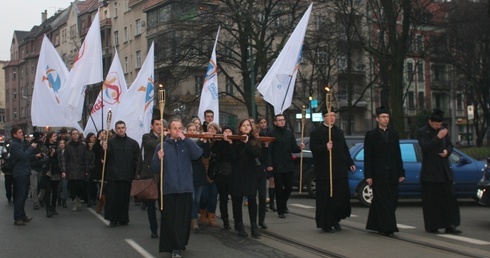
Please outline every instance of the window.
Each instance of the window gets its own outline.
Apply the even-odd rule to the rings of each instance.
[[[124,72],[127,73],[129,72],[129,68],[128,57],[126,57],[124,58],[125,64],[125,68]]]
[[[410,91],[409,93],[408,91],[408,102],[407,100],[408,108],[411,109],[415,109],[415,97],[414,92]]]
[[[136,51],[136,68],[140,68],[142,64],[141,55],[141,50],[137,50],[139,51]]]
[[[415,47],[415,51],[416,53],[420,53],[423,52],[423,36],[421,35],[417,35],[416,38]]]
[[[124,43],[128,42],[128,37],[129,39],[128,32],[128,28],[126,27],[124,27]]]
[[[60,43],[60,36],[61,35],[57,34],[55,36],[55,46],[58,46]]]
[[[401,154],[403,163],[405,163],[409,162],[413,163],[417,162],[417,156],[416,154],[414,145],[411,143],[401,143],[400,146]]]
[[[226,80],[226,84],[225,85],[226,89],[225,89],[228,94],[230,95],[234,95],[234,88],[233,81],[233,77],[229,78],[227,76]]]
[[[432,77],[433,81],[438,82],[443,82],[447,81],[447,76],[446,69],[445,65],[432,64]]]
[[[138,35],[140,35],[142,32],[142,27],[141,20],[139,19],[137,19],[135,23],[136,24],[135,28],[136,26],[135,36]]]
[[[119,46],[119,42],[118,31],[115,31],[114,34],[114,44],[116,47]]]
[[[461,93],[458,93],[456,97],[456,102],[457,110],[462,111],[463,109],[463,97]]]
[[[114,17],[115,19],[118,15],[118,3],[116,2],[114,2]]]
[[[424,108],[425,104],[425,101],[424,92],[419,92],[418,95],[418,108],[420,109],[424,109],[425,107]]]
[[[407,62],[406,67],[407,65],[407,81],[411,81],[413,79],[414,73],[414,67],[412,62]]]
[[[317,64],[326,64],[327,62],[327,54],[325,52],[321,51],[319,52],[317,52]]]
[[[424,68],[423,63],[418,63],[417,66],[417,73],[418,81],[424,81]]]
[[[202,87],[203,87],[203,83],[204,77],[202,76],[195,76],[195,96],[200,95]]]
[[[17,110],[18,109],[14,108],[13,113],[13,118],[16,119],[17,119]]]
[[[13,72],[13,76],[12,74],[13,80],[16,80],[17,76],[17,73],[14,67]]]
[[[61,36],[62,43],[65,43],[67,41],[66,37],[67,37],[66,29],[65,27],[62,31],[62,38]]]
[[[13,97],[15,100],[17,96],[17,92],[14,88],[13,93]]]

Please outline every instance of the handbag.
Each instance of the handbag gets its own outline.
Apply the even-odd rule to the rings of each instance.
[[[150,179],[136,179],[132,181],[131,190],[130,195],[136,197],[140,200],[158,200],[158,185],[156,181],[152,178],[148,178]]]

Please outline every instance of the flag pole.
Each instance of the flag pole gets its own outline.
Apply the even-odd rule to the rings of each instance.
[[[107,161],[107,154],[108,142],[110,134],[110,131],[109,133],[112,117],[112,111],[109,109],[107,116],[107,130],[106,137],[105,141],[106,147],[104,151],[104,162],[102,167],[101,182],[101,186],[99,195],[99,199],[103,198],[102,197],[104,182],[105,173],[105,169]]]
[[[307,107],[303,106],[302,111],[302,118],[301,137],[301,143],[304,144],[304,133],[306,117],[306,108]],[[303,150],[301,150],[300,157],[300,180],[299,189],[299,193],[302,193],[302,189],[303,183],[302,184],[303,174]]]
[[[326,104],[328,116],[328,142],[332,141],[332,125],[330,117],[332,109],[332,95],[329,87],[327,86],[325,87],[326,93]],[[334,196],[333,195],[333,186],[332,165],[332,150],[330,150],[329,153],[329,171],[330,181],[329,179],[330,187],[330,197]]]
[[[160,116],[160,120],[162,127],[164,123],[163,121],[165,104],[165,91],[162,84],[159,85],[158,96],[159,104]],[[160,161],[160,209],[162,212],[163,208],[163,189],[164,169],[164,161],[163,157]],[[160,137],[160,142],[162,153],[164,150],[164,146],[163,142],[164,138],[164,133],[162,130]]]
[[[282,114],[284,110],[283,110],[285,102],[286,99],[290,88],[291,81],[293,76],[291,75],[289,75],[289,80],[285,95],[281,106],[281,112]]]

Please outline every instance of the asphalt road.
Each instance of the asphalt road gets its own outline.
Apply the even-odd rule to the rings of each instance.
[[[419,200],[401,200],[397,215],[400,231],[395,238],[387,238],[364,230],[368,209],[360,206],[356,200],[352,200],[353,216],[341,222],[344,231],[331,234],[322,232],[314,227],[314,200],[304,194],[294,193],[288,205],[290,212],[286,219],[279,219],[275,213],[268,211],[266,221],[269,227],[260,239],[238,237],[234,231],[204,226],[199,234],[192,234],[187,250],[183,253],[183,257],[381,257],[490,257],[490,208],[479,207],[471,200],[461,200],[462,224],[460,228],[464,233],[460,236],[427,234],[423,229],[422,213]],[[35,218],[26,227],[13,226],[13,207],[8,205],[5,197],[5,189],[0,187],[0,257],[171,257],[168,253],[162,254],[158,253],[158,239],[151,239],[145,211],[132,203],[130,207],[130,222],[128,226],[109,228],[106,221],[92,209],[85,208],[75,213],[69,209],[57,208],[60,214],[54,218],[46,218],[44,209],[32,211],[32,204],[29,199],[26,206],[28,214]],[[245,224],[249,225],[247,207],[243,208]],[[3,176],[0,181],[3,187]]]

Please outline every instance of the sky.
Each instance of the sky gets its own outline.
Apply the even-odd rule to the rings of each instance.
[[[9,0],[7,1],[2,1],[0,8],[0,35],[3,35],[0,39],[0,60],[10,60],[10,48],[14,30],[26,31],[30,31],[32,27],[41,23],[41,13],[47,10],[48,18],[52,16],[58,9],[64,9],[70,6],[70,3],[75,0]]]

